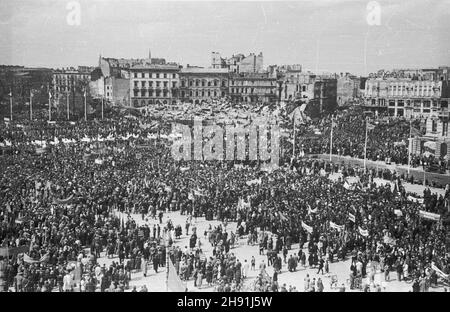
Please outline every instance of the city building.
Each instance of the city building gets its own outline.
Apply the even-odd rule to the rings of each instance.
[[[225,68],[211,68],[189,67],[185,68],[181,68],[179,75],[180,85],[179,99],[184,102],[189,102],[194,104],[198,104],[209,99],[228,96],[228,70]]]
[[[138,65],[134,66],[129,69],[130,75],[130,93],[131,105],[134,107],[141,107],[154,104],[175,104],[176,100],[179,96],[179,78],[180,66],[173,64],[167,64],[163,65],[157,64],[149,64],[147,65]]]
[[[267,73],[242,73],[240,74],[230,74],[229,87],[229,96],[233,102],[260,103],[273,103],[277,101],[278,97],[278,87],[277,78],[272,77]]]
[[[338,106],[345,106],[354,104],[358,102],[362,95],[360,88],[361,83],[361,79],[359,77],[352,75],[348,73],[345,74],[341,73],[337,80],[337,102]]]
[[[55,94],[71,92],[75,89],[78,89],[83,91],[88,89],[91,78],[91,72],[96,68],[92,67],[81,66],[76,69],[72,67],[68,68],[57,69],[53,71],[53,89]]]
[[[414,80],[410,78],[371,78],[366,81],[365,90],[365,108],[379,113],[386,112],[392,116],[417,117],[436,117],[448,115],[449,89],[449,82],[446,80]]]
[[[312,118],[319,117],[333,112],[337,107],[337,79],[328,77],[320,76],[316,76],[314,80],[313,87],[313,97],[308,99],[306,109],[305,111],[308,116]],[[310,87],[309,87],[307,92],[304,93],[309,93]],[[310,94],[307,95],[310,97]]]
[[[258,55],[251,53],[247,56],[243,54],[238,54],[234,55],[229,58],[222,58],[218,52],[211,52],[211,68],[217,69],[224,68],[228,69],[229,72],[237,74],[242,73],[263,73],[263,55],[261,51]]]

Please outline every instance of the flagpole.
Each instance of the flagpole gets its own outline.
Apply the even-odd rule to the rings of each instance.
[[[410,132],[409,136],[408,153],[408,169],[407,171],[409,177],[410,171],[411,156],[412,140],[412,119],[410,119]]]
[[[332,116],[331,125],[330,141],[330,163],[332,160],[332,153],[333,137],[333,133],[334,123],[333,118]]]
[[[49,95],[48,94],[49,101],[49,121],[51,121],[51,96],[50,85],[49,87],[49,91],[48,89]]]
[[[66,105],[67,113],[67,120],[71,119],[70,118],[69,113],[69,99],[70,93],[71,92],[67,91],[67,101]]]
[[[295,156],[295,152],[296,148],[295,149],[296,137],[296,121],[295,116],[296,110],[294,110],[293,119],[294,119],[293,124],[294,128],[293,137],[293,153],[292,157],[294,160]]]
[[[169,285],[168,281],[169,275],[169,255],[168,240],[165,239],[166,257],[166,292],[169,292]]]
[[[368,129],[368,122],[366,118],[366,126],[365,139],[364,156],[364,174],[366,171],[366,159],[367,145]]]
[[[87,121],[87,111],[86,96],[86,90],[84,90],[84,103],[85,115],[84,113],[85,117],[85,121]]]
[[[13,118],[13,110],[12,108],[13,104],[12,95],[12,91],[10,87],[10,119],[12,122]]]
[[[30,120],[34,120],[33,119],[32,113],[33,115],[32,108],[32,91],[30,88]]]

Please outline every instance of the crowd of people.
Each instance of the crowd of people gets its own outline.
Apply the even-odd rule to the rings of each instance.
[[[267,254],[267,265],[274,266],[275,276],[268,276],[263,262],[255,287],[260,290],[287,291],[286,286],[276,282],[284,262],[289,271],[295,271],[299,263],[322,270],[330,263],[352,257],[352,277],[367,276],[367,267],[380,268],[385,272],[398,271],[405,278],[419,279],[432,274],[432,263],[446,274],[450,274],[450,263],[448,238],[450,189],[441,197],[426,192],[423,205],[410,200],[398,177],[389,175],[395,189],[377,186],[372,179],[380,173],[373,171],[363,172],[347,167],[311,159],[298,159],[275,170],[265,170],[256,162],[176,161],[171,156],[170,124],[160,120],[155,127],[150,117],[117,116],[113,119],[83,122],[12,122],[0,124],[1,141],[8,142],[8,151],[1,156],[0,213],[0,246],[10,254],[2,257],[3,289],[13,288],[17,291],[73,291],[76,285],[82,291],[123,291],[128,289],[132,271],[142,271],[146,277],[151,267],[156,272],[166,265],[167,251],[182,281],[194,279],[196,287],[215,285],[219,291],[240,290],[247,271],[255,263],[238,260],[232,249],[239,238],[247,237],[247,243],[260,245],[261,252]],[[231,221],[238,223],[232,234],[220,226],[208,229],[207,233],[198,233],[186,223],[186,234],[191,236],[189,246],[167,249],[181,233],[180,225],[162,221],[165,211],[177,211],[192,218],[204,217],[208,220],[220,220],[224,225]],[[287,252],[295,242],[308,247],[308,257],[303,251],[291,259]],[[132,213],[156,220],[155,226],[141,225],[127,215]],[[214,246],[213,257],[206,257],[202,251],[201,234]],[[422,209],[440,215],[440,222],[426,221],[418,212]],[[119,256],[109,267],[100,265],[98,259],[103,256]],[[345,182],[347,176],[360,176],[361,183],[350,188]],[[341,173],[343,177],[334,182],[326,176],[332,173]],[[336,146],[346,149],[351,142],[338,141]],[[320,289],[317,281],[308,284]],[[357,156],[361,148],[354,146]]]
[[[297,151],[304,149],[305,153],[314,154],[330,154],[331,126],[334,123],[333,132],[333,137],[332,154],[343,156],[350,156],[355,158],[364,159],[365,152],[366,132],[366,122],[371,124],[375,127],[367,132],[367,145],[366,156],[368,160],[377,161],[383,161],[403,165],[408,165],[409,156],[408,145],[411,131],[413,136],[424,135],[424,125],[422,120],[416,119],[411,121],[404,118],[382,117],[367,121],[362,117],[363,111],[355,109],[343,111],[319,120],[314,120],[297,126]],[[420,167],[425,167],[434,164],[444,172],[448,169],[448,158],[446,159],[426,153],[419,155],[411,153],[410,162],[411,168]]]

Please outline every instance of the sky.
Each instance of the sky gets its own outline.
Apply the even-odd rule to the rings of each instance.
[[[450,64],[450,0],[378,0],[379,13],[365,0],[300,0],[287,2],[281,1],[175,1],[116,0],[0,0],[0,64],[55,68],[83,65],[96,66],[100,54],[105,57],[146,58],[150,48],[153,57],[159,57],[184,65],[210,66],[212,51],[220,52],[223,58],[239,53],[246,54],[264,52],[264,65],[301,64],[305,70],[317,72],[350,72],[361,76],[380,69],[407,68],[430,68]],[[79,25],[74,24],[74,10],[71,2],[80,3]]]

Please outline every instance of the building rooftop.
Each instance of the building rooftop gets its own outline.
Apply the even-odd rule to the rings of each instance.
[[[187,68],[183,68],[181,69],[181,73],[220,73],[224,73],[224,74],[228,73],[228,69],[226,68],[205,68],[193,67],[189,67]]]

